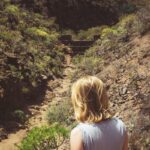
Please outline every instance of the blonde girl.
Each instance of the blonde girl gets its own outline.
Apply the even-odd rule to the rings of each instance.
[[[121,120],[116,118],[110,113],[109,108],[109,103],[106,91],[103,82],[98,78],[94,76],[87,76],[78,80],[73,84],[72,89],[72,93],[71,97],[74,109],[76,120],[80,123],[72,130],[70,139],[71,149],[72,150],[127,150],[128,144],[128,139],[126,129],[124,124]]]

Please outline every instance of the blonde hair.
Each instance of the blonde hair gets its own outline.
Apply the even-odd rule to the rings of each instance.
[[[98,78],[94,76],[88,76],[81,78],[74,83],[72,87],[72,92],[71,97],[75,113],[75,116],[78,121],[83,122],[90,122],[92,123],[101,121],[107,119],[111,118],[112,116],[108,109],[108,99],[104,85],[102,81]]]

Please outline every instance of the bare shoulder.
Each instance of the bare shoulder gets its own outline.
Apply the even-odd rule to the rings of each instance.
[[[117,127],[121,127],[125,129],[126,129],[125,123],[120,119],[118,118],[112,118],[117,122],[115,123],[119,126]]]
[[[81,136],[81,132],[79,128],[74,128],[73,130],[72,128],[71,135],[72,136],[78,136],[76,135]]]
[[[71,149],[72,150],[83,150],[83,145],[82,134],[80,130],[81,129],[75,128],[71,131],[70,141]]]

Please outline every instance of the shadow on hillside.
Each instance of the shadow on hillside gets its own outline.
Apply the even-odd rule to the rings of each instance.
[[[26,95],[18,93],[10,94],[1,102],[0,107],[0,128],[3,128],[7,133],[14,133],[21,129],[27,128],[26,127],[26,121],[29,120],[27,119],[33,115],[29,109],[28,110],[29,106],[34,105],[39,106],[44,100],[46,92],[47,86],[47,81],[43,81],[43,83],[36,88],[32,88],[32,92],[31,90],[30,94]],[[0,138],[1,140],[1,136]],[[27,116],[29,117],[26,117]]]

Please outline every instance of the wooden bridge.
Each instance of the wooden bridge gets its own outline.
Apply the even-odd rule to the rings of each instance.
[[[99,39],[100,37],[99,35],[95,35],[93,38],[93,40],[72,40],[72,36],[70,35],[62,35],[59,39],[62,43],[68,46],[72,49],[73,55],[80,54],[84,54],[85,50],[89,48],[93,45],[95,41]]]

